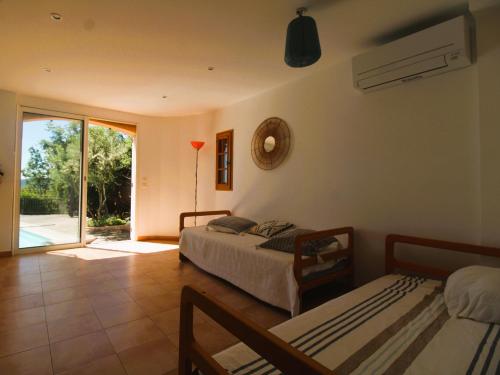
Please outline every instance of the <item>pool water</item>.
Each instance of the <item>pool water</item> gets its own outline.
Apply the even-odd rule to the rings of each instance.
[[[47,238],[42,236],[21,228],[19,235],[19,248],[27,248],[45,246],[54,244]]]

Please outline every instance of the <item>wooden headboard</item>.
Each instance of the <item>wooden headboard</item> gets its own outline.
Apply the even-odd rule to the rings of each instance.
[[[396,244],[407,244],[443,250],[453,251],[465,253],[481,255],[493,257],[500,257],[500,248],[489,247],[462,243],[437,240],[418,237],[407,236],[394,234],[391,234],[386,237],[385,262],[386,274],[394,273],[396,269],[400,269],[444,279],[448,277],[453,271],[438,268],[397,259],[394,255]]]
[[[211,211],[189,212],[182,212],[180,215],[179,229],[179,233],[183,232],[182,231],[185,227],[185,218],[188,217],[209,216],[217,216],[222,215],[231,216],[231,211],[227,210],[219,210],[215,211]]]

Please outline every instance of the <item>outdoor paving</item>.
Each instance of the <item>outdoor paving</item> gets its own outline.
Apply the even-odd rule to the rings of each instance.
[[[88,228],[86,229],[87,233],[86,240],[87,238],[87,243],[97,244],[98,243],[130,240],[130,230],[129,226],[121,226],[119,227],[108,227]]]
[[[20,248],[57,244],[74,243],[79,242],[79,230],[80,226],[78,217],[71,217],[66,214],[53,214],[49,215],[20,215]],[[121,241],[130,239],[130,227],[128,225],[124,226],[102,227],[96,228],[86,228],[86,237],[87,243],[94,243],[96,244],[111,241]]]
[[[20,243],[21,247],[32,247],[53,244],[57,244],[74,243],[79,242],[79,234],[80,226],[78,217],[71,217],[66,214],[52,214],[48,215],[20,215]]]

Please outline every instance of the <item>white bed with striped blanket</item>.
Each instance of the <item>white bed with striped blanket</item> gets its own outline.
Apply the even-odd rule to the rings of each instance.
[[[269,330],[337,374],[500,374],[500,325],[482,323],[466,319],[450,318],[444,303],[441,282],[422,278],[397,275],[387,275]],[[261,374],[279,374],[280,372],[241,342],[213,357],[230,373],[238,375]]]

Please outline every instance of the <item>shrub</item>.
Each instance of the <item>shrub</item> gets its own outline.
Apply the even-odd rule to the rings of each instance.
[[[25,215],[48,214],[54,214],[61,213],[60,206],[60,200],[51,196],[41,195],[35,192],[23,189],[21,192],[20,201],[20,213]]]
[[[130,219],[123,219],[117,216],[109,216],[105,217],[100,218],[102,219],[91,218],[87,220],[87,225],[90,227],[98,227],[109,226],[124,225],[128,223]]]

